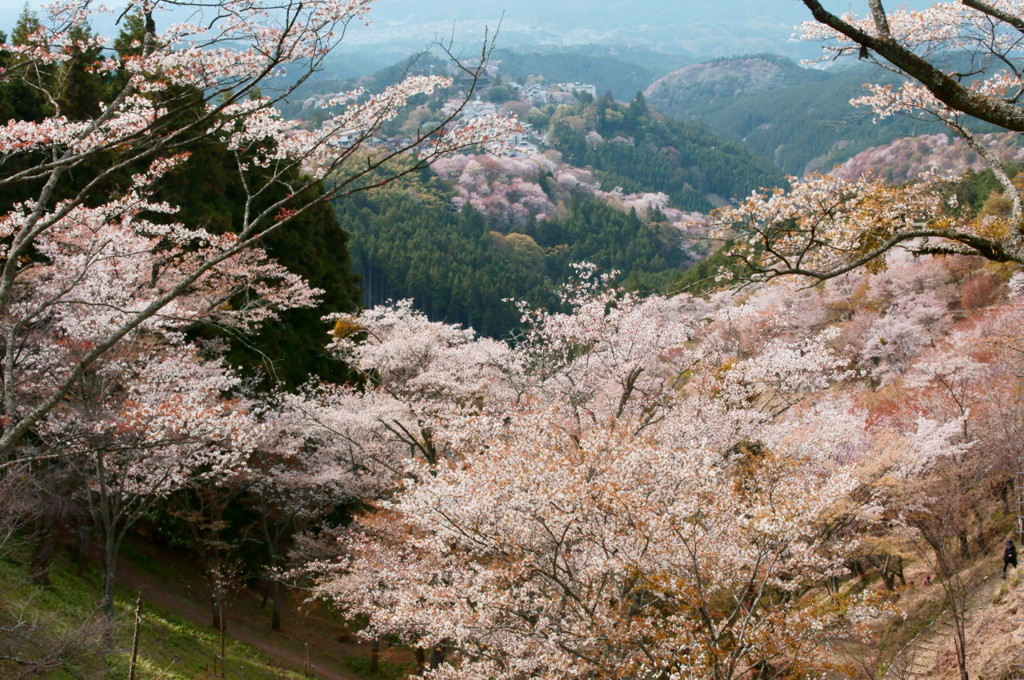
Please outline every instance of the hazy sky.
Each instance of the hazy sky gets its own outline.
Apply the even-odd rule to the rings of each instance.
[[[457,40],[472,43],[481,37],[485,26],[492,29],[502,21],[502,47],[526,43],[559,44],[601,43],[644,45],[668,51],[703,53],[713,56],[764,51],[792,51],[790,38],[794,25],[810,17],[805,7],[797,0],[378,0],[371,14],[373,25],[369,28],[355,27],[350,34],[350,45],[363,48],[383,42],[422,46],[454,32]],[[24,4],[23,0],[0,0],[0,28],[9,31]],[[834,11],[864,11],[866,0],[827,0],[826,5]],[[110,18],[95,20],[94,27],[108,37],[117,31]],[[927,0],[910,0],[912,6],[927,6]],[[107,0],[107,6],[124,5],[116,0]],[[891,8],[909,3],[887,2]],[[38,6],[40,0],[32,0],[29,5]]]

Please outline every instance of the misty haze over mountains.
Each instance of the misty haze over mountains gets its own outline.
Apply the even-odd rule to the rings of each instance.
[[[643,46],[697,59],[765,52],[771,52],[799,58],[818,56],[818,47],[792,38],[797,25],[811,16],[799,0],[686,0],[668,3],[657,0],[566,0],[554,3],[544,0],[503,1],[441,0],[427,3],[420,0],[381,0],[372,11],[372,28],[352,27],[349,45],[390,44],[413,47],[453,36],[459,45],[471,44],[481,38],[485,27],[492,29],[501,22],[500,47],[593,44]],[[837,0],[825,4],[834,12],[865,12],[865,3],[858,0]],[[931,3],[917,0],[909,6],[926,6]]]
[[[398,54],[423,49],[440,40],[455,39],[456,47],[469,53],[476,49],[486,30],[492,32],[500,25],[499,47],[564,46],[591,44],[641,46],[699,60],[716,57],[769,52],[802,59],[819,55],[818,47],[793,39],[795,27],[810,16],[799,0],[610,0],[515,0],[378,0],[370,11],[372,26],[352,25],[341,48],[346,51],[364,51],[371,46],[382,52],[381,58],[385,63]],[[9,31],[24,5],[17,0],[0,1],[0,28]],[[864,0],[831,0],[825,5],[834,12],[866,12]],[[110,38],[117,33],[112,16],[95,17],[93,27]],[[898,3],[921,8],[930,4],[925,0]],[[42,3],[32,0],[28,5],[34,9]],[[106,3],[117,10],[123,2]]]

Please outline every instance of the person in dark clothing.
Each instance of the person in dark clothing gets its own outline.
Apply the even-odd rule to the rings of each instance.
[[[1017,565],[1017,551],[1012,539],[1007,539],[1003,557],[1004,562],[1003,566],[1002,575],[1005,580],[1007,569],[1010,565],[1016,569]]]

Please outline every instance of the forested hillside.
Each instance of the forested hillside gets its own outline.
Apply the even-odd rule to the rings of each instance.
[[[851,108],[848,101],[864,94],[864,82],[895,83],[899,78],[865,66],[845,66],[822,71],[801,68],[787,58],[769,55],[729,58],[683,68],[656,81],[644,91],[652,107],[680,120],[700,120],[728,139],[740,141],[751,150],[772,161],[786,173],[800,175],[809,170],[827,171],[862,150],[899,138],[946,131],[940,123],[901,117],[878,120],[870,111]]]
[[[518,310],[505,298],[523,299],[543,308],[557,304],[553,290],[572,275],[571,263],[587,260],[598,264],[606,271],[615,270],[634,287],[656,287],[697,255],[684,247],[683,213],[667,209],[675,223],[665,214],[667,198],[653,194],[632,195],[603,193],[588,172],[545,159],[508,159],[481,155],[453,157],[434,165],[433,171],[440,177],[429,177],[378,194],[336,202],[339,218],[352,234],[353,263],[362,277],[366,301],[370,305],[408,297],[433,319],[465,324],[488,336],[503,337],[520,327]]]
[[[969,172],[985,171],[987,165],[982,157],[967,145],[963,139],[942,134],[908,138],[899,138],[888,144],[866,149],[836,168],[831,172],[845,177],[854,178],[869,174],[881,177],[891,182],[911,181],[929,173],[948,178],[958,178]],[[994,133],[978,136],[978,141],[998,159],[1013,166],[1020,165],[1024,158],[1019,135]]]
[[[782,184],[781,173],[770,163],[736,143],[719,138],[705,125],[693,122],[676,122],[659,116],[648,108],[643,96],[638,94],[628,106],[603,97],[590,101],[583,100],[571,109],[557,109],[549,124],[549,139],[552,146],[563,152],[566,161],[576,165],[594,167],[606,189],[621,185],[627,192],[658,191],[668,194],[674,206],[684,209],[706,211],[732,198],[744,196],[756,188]]]
[[[504,102],[503,110],[520,110],[532,126],[531,143],[511,157],[461,155],[434,164],[434,178],[426,175],[380,194],[335,203],[343,225],[353,236],[354,267],[362,277],[367,305],[409,297],[433,319],[466,324],[487,335],[500,338],[519,328],[519,314],[505,298],[523,299],[542,306],[555,305],[554,288],[568,279],[572,263],[586,260],[614,272],[633,290],[661,291],[709,250],[707,219],[696,215],[760,187],[782,183],[782,175],[767,162],[737,144],[720,139],[699,123],[677,123],[650,111],[639,94],[628,106],[611,98],[561,94],[567,103],[536,106],[514,99]],[[434,97],[390,122],[383,131],[400,133],[414,122],[436,117],[446,102]],[[510,97],[513,89],[498,78],[482,90],[483,97],[500,88]],[[441,68],[431,59],[416,61],[416,69]],[[382,83],[398,74],[383,71],[373,77]]]

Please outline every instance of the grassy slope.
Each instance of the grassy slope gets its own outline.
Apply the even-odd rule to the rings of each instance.
[[[179,554],[157,550],[142,543],[124,552],[119,570],[118,615],[114,651],[102,656],[88,649],[65,669],[44,671],[27,677],[69,680],[73,678],[120,679],[128,677],[135,596],[142,593],[143,609],[137,678],[148,680],[202,680],[213,677],[214,656],[219,652],[219,635],[209,625],[202,580],[189,560]],[[269,613],[260,610],[260,595],[245,590],[232,596],[227,609],[227,677],[248,680],[299,680],[308,657],[314,676],[328,680],[352,680],[365,674],[367,651],[355,642],[336,616],[297,601],[286,606],[284,628],[279,634],[269,631]],[[61,553],[56,556],[49,586],[30,585],[24,581],[26,551],[19,551],[7,559],[0,558],[0,621],[8,620],[11,612],[21,611],[45,623],[50,631],[70,630],[93,614],[98,599],[99,567],[89,563],[80,577],[69,555]],[[406,655],[396,648],[382,652],[382,673],[373,677],[397,676],[408,669]],[[24,669],[9,662],[0,661],[0,678],[18,678]]]
[[[23,609],[47,622],[51,630],[67,629],[88,618],[94,612],[99,575],[94,565],[87,566],[80,577],[68,558],[62,554],[55,562],[49,587],[27,584],[23,578],[24,568],[20,561],[0,560],[0,588],[5,609]],[[191,680],[211,672],[214,656],[219,648],[219,639],[215,631],[207,629],[146,603],[144,599],[137,675],[152,680]],[[56,679],[82,677],[127,678],[131,647],[134,594],[121,589],[117,598],[118,622],[116,630],[114,651],[100,658],[86,652],[85,657],[62,671],[52,671],[44,676]],[[270,658],[249,646],[230,640],[226,646],[227,668],[231,675],[249,680],[302,678],[301,674],[275,667]],[[16,667],[0,665],[0,674],[15,673]]]

